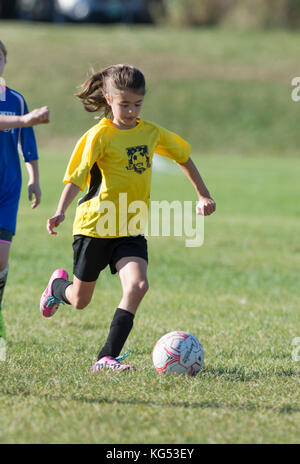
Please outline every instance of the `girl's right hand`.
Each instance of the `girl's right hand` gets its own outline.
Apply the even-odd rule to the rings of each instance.
[[[57,231],[56,233],[53,229],[55,227],[57,227],[64,221],[65,217],[65,216],[62,212],[61,214],[57,214],[51,218],[47,220],[47,229],[49,234],[52,235],[57,235]]]

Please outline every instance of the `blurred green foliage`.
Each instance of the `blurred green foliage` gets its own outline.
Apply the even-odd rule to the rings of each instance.
[[[4,74],[8,86],[14,88],[24,94],[31,109],[48,103],[51,110],[51,125],[36,127],[36,133],[41,145],[55,145],[68,154],[81,134],[95,123],[94,115],[84,111],[82,105],[74,96],[78,85],[84,81],[92,68],[96,70],[113,63],[133,63],[146,74],[147,92],[142,112],[142,117],[156,122],[178,133],[192,144],[194,152],[205,154],[237,154],[241,155],[266,154],[283,156],[299,154],[300,136],[298,120],[300,104],[291,100],[292,78],[299,75],[299,34],[288,30],[256,31],[225,28],[109,27],[102,27],[87,25],[72,25],[64,26],[37,24],[33,27],[26,24],[1,22],[1,36],[8,48],[8,59]]]
[[[299,27],[300,23],[300,0],[163,0],[160,4],[164,7],[159,10],[157,7],[157,0],[152,0],[156,7],[153,13],[157,13],[157,20],[161,20],[163,14],[165,22],[178,26],[187,25],[231,25],[248,28],[251,27],[267,28],[274,27]]]

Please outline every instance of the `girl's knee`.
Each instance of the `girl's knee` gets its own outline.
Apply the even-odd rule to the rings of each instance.
[[[147,280],[145,279],[146,280],[141,280],[137,282],[130,282],[125,290],[128,295],[133,295],[137,297],[141,298],[145,295],[149,288],[149,284]]]
[[[148,280],[144,280],[140,282],[139,285],[140,290],[143,295],[145,295],[149,289],[149,285]]]

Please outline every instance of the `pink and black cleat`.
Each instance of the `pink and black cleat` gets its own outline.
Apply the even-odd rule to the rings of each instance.
[[[60,304],[65,304],[64,302],[58,299],[52,295],[52,284],[55,279],[61,278],[68,281],[68,273],[62,269],[58,269],[53,272],[46,288],[41,297],[40,302],[40,311],[43,316],[48,318],[54,315],[58,309]]]
[[[115,371],[125,371],[134,370],[135,372],[136,368],[133,365],[123,364],[119,362],[121,360],[125,358],[131,354],[132,353],[128,350],[121,356],[114,358],[110,356],[106,356],[102,358],[95,363],[92,368],[92,372],[96,372],[100,370],[107,369],[111,369]]]

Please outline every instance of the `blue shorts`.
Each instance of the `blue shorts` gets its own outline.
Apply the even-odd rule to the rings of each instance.
[[[16,229],[17,215],[19,203],[19,198],[18,200],[6,202],[5,204],[0,204],[0,230],[4,230],[10,232],[10,233],[12,237],[15,233]],[[1,239],[1,234],[0,236],[0,241]]]

